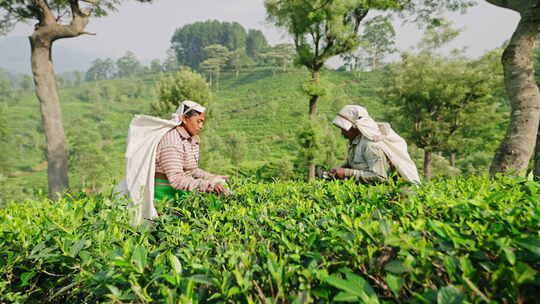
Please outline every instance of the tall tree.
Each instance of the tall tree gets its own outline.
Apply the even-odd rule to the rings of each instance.
[[[162,65],[162,68],[163,72],[173,72],[178,70],[179,68],[179,64],[174,49],[170,48],[169,48],[166,53],[166,57]]]
[[[493,99],[491,94],[499,84],[496,72],[488,66],[471,62],[463,58],[455,58],[449,59],[435,55],[429,52],[423,52],[417,56],[409,55],[404,57],[402,62],[393,66],[387,78],[390,82],[387,86],[385,99],[391,106],[390,118],[400,117],[392,120],[393,124],[412,141],[415,145],[424,150],[424,177],[430,180],[432,152],[441,151],[456,151],[456,144],[463,143],[463,133],[470,130],[478,130],[487,120],[482,118],[493,111]]]
[[[281,68],[282,71],[286,71],[288,66],[292,65],[295,55],[295,45],[287,43],[282,43],[270,48],[266,49],[266,51],[260,55],[261,58],[278,68]]]
[[[128,50],[125,55],[116,60],[117,73],[117,77],[121,78],[126,77],[130,77],[134,76],[138,74],[142,71],[142,66],[134,53]]]
[[[92,16],[99,17],[107,15],[108,11],[113,10],[123,1],[119,0],[30,0],[26,1],[14,0],[3,0],[0,4],[0,34],[7,33],[17,22],[36,22],[33,33],[29,38],[31,50],[31,63],[35,86],[36,94],[40,102],[41,115],[47,141],[48,179],[49,196],[57,199],[57,193],[63,192],[68,186],[68,157],[65,147],[65,134],[63,126],[60,104],[52,59],[52,47],[54,42],[60,39],[77,37],[88,33],[85,29]],[[139,2],[150,2],[153,0],[135,0]]]
[[[14,97],[14,91],[12,85],[10,81],[6,79],[0,79],[0,106],[2,106]]]
[[[525,173],[534,150],[540,123],[540,92],[534,76],[534,47],[540,32],[540,1],[536,0],[485,0],[493,5],[512,10],[520,14],[521,19],[510,41],[503,54],[502,59],[504,70],[506,90],[511,102],[511,119],[504,139],[496,153],[490,169],[491,175],[500,172],[509,172],[513,171],[520,175]]]
[[[185,100],[191,100],[206,105],[210,104],[212,98],[209,86],[203,76],[186,68],[179,71],[173,74],[165,74],[161,77],[156,86],[156,90],[158,95],[158,101],[151,104],[151,110],[154,115],[162,115],[174,113],[181,102]]]
[[[358,69],[366,67],[372,70],[376,69],[380,66],[383,59],[397,50],[395,46],[395,40],[396,34],[394,28],[387,17],[381,16],[376,16],[365,23],[364,29],[361,38],[358,52],[354,52],[349,54],[344,54],[342,57],[352,69]]]
[[[161,63],[159,59],[153,59],[150,64],[150,65],[149,69],[151,73],[156,74],[161,73],[163,69]]]
[[[203,50],[206,47],[217,44],[227,47],[231,51],[246,47],[246,31],[240,24],[236,23],[222,22],[215,20],[208,20],[208,21],[189,24],[177,29],[171,39],[172,48],[176,53],[178,62],[183,65],[186,65],[194,69],[198,69],[199,65],[205,58]]]
[[[357,48],[359,44],[358,30],[362,21],[371,9],[385,10],[399,7],[399,1],[391,1],[385,0],[365,2],[359,1],[338,0],[334,1],[320,0],[307,1],[303,0],[264,0],[269,20],[278,26],[286,29],[293,37],[297,54],[297,62],[310,70],[310,91],[305,93],[309,95],[309,115],[311,119],[315,119],[317,110],[317,103],[321,95],[320,82],[320,72],[327,60],[335,56],[349,52]],[[312,180],[315,176],[315,167],[313,163],[309,165],[308,179]]]
[[[227,61],[227,65],[235,70],[235,78],[238,79],[240,72],[243,67],[246,67],[254,64],[254,62],[252,58],[247,55],[245,49],[238,49],[238,50],[231,52],[230,53]]]
[[[252,59],[257,60],[260,53],[265,49],[269,47],[269,45],[264,34],[260,30],[250,29],[247,34],[246,43],[246,51],[247,55],[251,57]]]
[[[103,59],[99,59],[94,60],[86,73],[86,81],[93,81],[111,79],[115,76],[116,72],[116,67],[115,63],[112,58]]]
[[[219,79],[221,71],[227,62],[231,54],[231,53],[227,47],[218,44],[214,44],[204,48],[203,51],[206,59],[200,64],[200,68],[208,73],[209,73],[211,86],[212,84],[212,79],[214,79],[217,87],[219,87]]]

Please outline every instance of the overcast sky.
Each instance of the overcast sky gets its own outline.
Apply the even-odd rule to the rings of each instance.
[[[159,0],[152,4],[142,4],[128,1],[120,7],[119,11],[104,18],[92,20],[86,29],[90,32],[95,32],[97,36],[86,36],[70,39],[64,39],[56,43],[72,48],[84,49],[88,52],[102,56],[119,57],[129,50],[135,52],[140,59],[146,61],[156,58],[164,59],[166,51],[170,45],[170,39],[176,28],[186,24],[211,19],[226,21],[237,21],[247,28],[253,28],[262,30],[271,44],[291,40],[284,33],[266,22],[263,0]],[[480,0],[481,4],[469,10],[466,15],[456,14],[447,15],[455,22],[456,27],[465,29],[464,33],[453,43],[452,48],[458,48],[467,47],[467,54],[472,57],[478,57],[486,51],[500,46],[505,41],[509,39],[517,24],[519,17],[517,13],[490,5]],[[397,46],[404,51],[417,43],[420,35],[414,24],[404,26],[398,22],[397,27]],[[19,25],[7,36],[26,36],[30,34],[32,27],[28,25]]]

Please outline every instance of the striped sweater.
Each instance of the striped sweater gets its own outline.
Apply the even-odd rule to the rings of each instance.
[[[203,192],[211,192],[216,184],[210,180],[215,176],[198,168],[199,153],[199,142],[200,140],[198,136],[191,136],[183,127],[178,126],[165,134],[161,140],[157,148],[156,159],[156,173],[161,173],[166,175],[171,186],[175,189],[189,191],[197,190]]]

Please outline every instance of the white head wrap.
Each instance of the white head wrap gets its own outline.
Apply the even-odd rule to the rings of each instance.
[[[178,126],[182,124],[181,116],[186,113],[190,110],[194,110],[200,113],[204,113],[206,110],[206,108],[199,104],[195,102],[190,100],[186,100],[181,103],[177,109],[176,113],[171,114],[172,118],[172,120],[178,122]]]
[[[356,126],[362,135],[366,138],[371,141],[377,142],[379,146],[384,152],[392,164],[405,179],[414,183],[419,183],[420,181],[416,166],[408,153],[406,141],[395,132],[388,123],[376,123],[369,115],[365,108],[357,105],[347,105],[341,109],[334,119],[332,123],[346,131],[348,131],[352,126]]]
[[[141,224],[145,220],[157,217],[157,212],[154,206],[154,187],[156,155],[157,147],[163,136],[169,131],[182,123],[181,116],[190,110],[194,110],[204,114],[206,108],[196,102],[190,101],[184,101],[173,115],[171,120],[166,120],[155,117],[144,115],[136,115],[132,120],[129,127],[127,144],[126,159],[126,179],[119,184],[115,189],[118,194],[125,195],[131,200],[130,207],[133,211],[131,224],[135,226]]]

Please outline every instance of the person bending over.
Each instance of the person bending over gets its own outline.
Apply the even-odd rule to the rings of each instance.
[[[329,171],[328,175],[333,178],[340,179],[354,178],[358,183],[372,183],[385,182],[388,178],[391,172],[395,169],[402,177],[411,182],[416,183],[420,182],[416,167],[414,163],[411,159],[407,151],[407,144],[398,134],[394,132],[388,123],[376,123],[369,115],[365,108],[357,105],[347,105],[341,109],[333,121],[333,124],[340,128],[343,136],[349,140],[347,158],[345,162]]]

